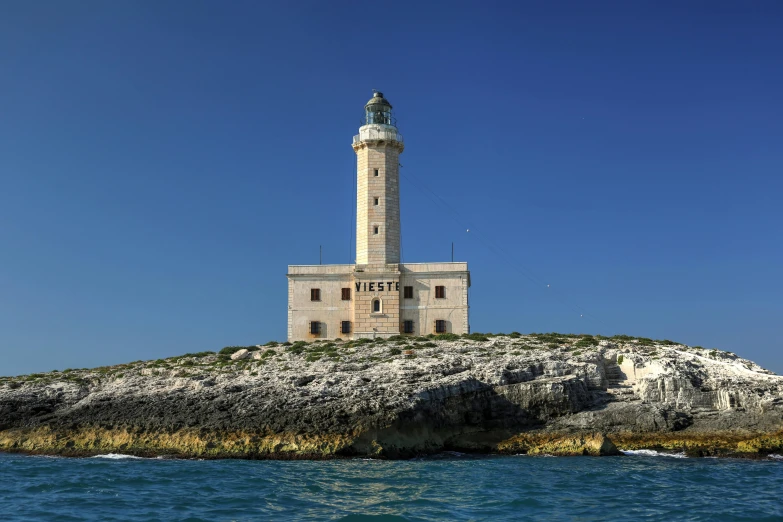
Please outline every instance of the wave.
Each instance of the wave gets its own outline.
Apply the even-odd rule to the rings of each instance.
[[[665,457],[676,458],[687,458],[684,453],[671,453],[659,452],[654,450],[644,449],[637,450],[620,450],[624,455],[635,456]]]
[[[783,460],[783,455],[777,454],[771,454],[767,456],[769,457],[768,458],[775,460]]]
[[[149,459],[147,458],[130,455],[123,454],[107,453],[109,454],[104,454],[96,455],[89,458],[96,458],[116,460],[128,459],[147,460]]]

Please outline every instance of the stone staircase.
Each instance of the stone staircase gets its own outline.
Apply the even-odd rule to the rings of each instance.
[[[607,388],[606,390],[607,398],[612,401],[631,401],[638,400],[633,389],[633,385],[629,384],[625,375],[617,364],[608,362],[605,366],[605,373],[607,381]]]

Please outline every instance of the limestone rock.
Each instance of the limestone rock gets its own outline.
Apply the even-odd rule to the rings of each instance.
[[[391,458],[406,457],[447,449],[484,452],[604,455],[614,453],[615,448],[664,448],[701,455],[758,454],[783,451],[783,378],[733,354],[673,344],[619,340],[587,342],[567,335],[555,342],[534,336],[494,337],[476,341],[467,339],[420,341],[311,343],[250,352],[243,348],[228,360],[216,354],[202,354],[88,370],[77,370],[0,379],[0,450],[71,454],[118,451],[143,455],[220,456],[263,458],[321,458],[340,455],[368,455]]]
[[[250,357],[251,353],[246,349],[241,349],[235,352],[230,356],[231,360],[242,360],[247,358]]]

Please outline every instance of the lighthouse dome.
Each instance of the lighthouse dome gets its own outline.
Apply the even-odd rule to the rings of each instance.
[[[373,97],[369,100],[365,106],[365,125],[374,124],[395,125],[392,116],[392,105],[383,97],[383,93],[375,90]]]

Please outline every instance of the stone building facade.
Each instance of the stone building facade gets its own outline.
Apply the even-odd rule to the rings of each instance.
[[[394,335],[425,335],[431,333],[469,333],[468,291],[470,276],[466,262],[401,263],[399,156],[404,151],[404,143],[392,116],[392,105],[377,91],[365,107],[365,121],[352,141],[357,157],[357,194],[356,265],[289,265],[288,270],[288,341],[341,338],[345,339],[387,337]]]

